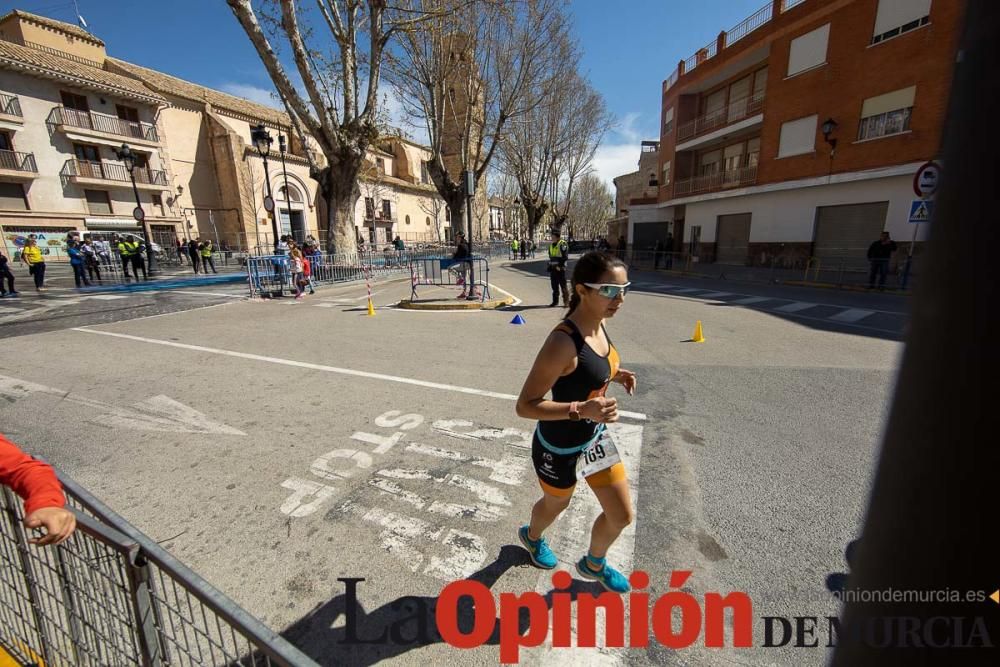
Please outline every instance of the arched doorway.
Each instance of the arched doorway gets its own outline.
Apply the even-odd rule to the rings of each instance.
[[[284,183],[280,184],[276,191],[276,207],[279,213],[280,229],[280,235],[291,235],[297,242],[302,243],[307,233],[305,218],[305,201],[301,190],[296,184],[289,182],[286,187]]]

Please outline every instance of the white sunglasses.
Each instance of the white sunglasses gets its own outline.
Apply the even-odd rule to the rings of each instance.
[[[596,289],[601,296],[610,299],[616,298],[620,295],[623,296],[628,293],[628,289],[631,284],[629,281],[624,284],[606,284],[584,283],[585,286],[592,289]]]

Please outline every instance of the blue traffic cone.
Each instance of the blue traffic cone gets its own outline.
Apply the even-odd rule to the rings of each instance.
[[[520,314],[516,314],[514,318],[511,320],[510,324],[519,325],[523,325],[527,323],[525,321]]]

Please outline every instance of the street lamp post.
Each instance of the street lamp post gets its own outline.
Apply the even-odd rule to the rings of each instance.
[[[277,255],[279,244],[279,234],[277,220],[274,214],[275,205],[272,193],[267,163],[267,159],[270,152],[270,147],[273,142],[272,138],[263,124],[260,124],[251,129],[251,138],[252,142],[263,162],[266,183],[267,195],[264,200],[264,208],[271,217],[274,247]]]
[[[286,139],[283,134],[279,134],[279,149],[281,157],[282,167],[284,182],[284,199],[289,219],[289,223],[291,227],[291,211],[290,198],[287,177],[287,172],[285,160],[286,146]],[[298,241],[303,241],[299,239],[295,239]],[[280,207],[278,211],[280,215]]]
[[[154,274],[155,266],[153,240],[150,227],[141,204],[134,174],[134,170],[136,166],[136,156],[127,144],[123,143],[120,148],[116,150],[116,156],[122,162],[129,173],[136,204],[132,217],[138,222],[142,223],[146,240],[147,268],[146,275],[151,278]]]

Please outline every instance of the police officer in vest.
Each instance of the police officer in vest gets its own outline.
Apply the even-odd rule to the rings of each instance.
[[[559,305],[559,295],[561,291],[564,308],[569,306],[569,294],[567,285],[566,268],[569,252],[567,243],[561,239],[561,233],[555,229],[551,232],[552,240],[548,248],[548,268],[552,290],[552,302],[549,307],[555,307]]]
[[[123,259],[123,269],[126,260],[130,261],[134,277],[138,279],[140,270],[142,272],[144,280],[148,279],[142,253],[143,249],[143,245],[136,236],[131,235],[119,244],[119,251]]]

